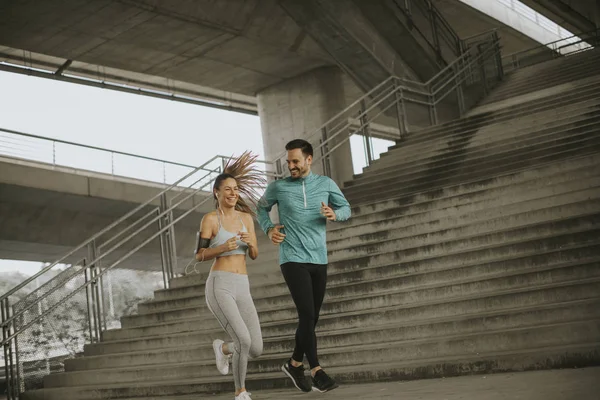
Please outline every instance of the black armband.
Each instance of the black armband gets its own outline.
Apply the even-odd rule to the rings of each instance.
[[[197,254],[201,248],[208,248],[210,244],[210,239],[202,238],[200,236],[200,232],[197,232],[196,248],[194,254]]]

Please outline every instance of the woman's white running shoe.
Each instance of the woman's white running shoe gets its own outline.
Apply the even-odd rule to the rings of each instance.
[[[222,348],[224,341],[219,339],[213,340],[213,348],[215,355],[216,362],[216,366],[219,372],[223,375],[227,375],[229,371],[229,357],[223,353]]]
[[[251,393],[244,391],[245,392],[241,392],[238,396],[235,396],[234,400],[252,400],[250,396],[251,396]]]

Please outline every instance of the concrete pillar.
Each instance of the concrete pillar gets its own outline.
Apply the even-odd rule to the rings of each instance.
[[[272,160],[285,150],[285,144],[294,138],[302,138],[310,141],[315,150],[315,160],[313,164],[313,171],[323,175],[322,163],[318,147],[322,133],[314,134],[330,119],[346,107],[342,71],[336,67],[322,67],[290,79],[269,88],[257,94],[258,108],[261,125],[266,159]],[[331,178],[341,186],[343,182],[352,179],[353,171],[350,143],[348,139],[331,154]],[[346,133],[337,137],[336,143],[348,138]]]

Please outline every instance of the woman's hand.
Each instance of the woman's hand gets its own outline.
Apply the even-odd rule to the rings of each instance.
[[[248,232],[240,232],[242,231],[238,232],[238,235],[241,241],[247,244],[249,248],[252,248],[256,246],[256,245],[252,239],[250,233]]]
[[[219,247],[221,247],[223,251],[223,253],[237,249],[239,247],[236,242],[237,242],[237,237],[235,236],[228,240],[223,244]]]

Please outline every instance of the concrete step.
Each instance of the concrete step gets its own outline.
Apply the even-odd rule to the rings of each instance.
[[[574,96],[573,89],[577,88],[580,92],[588,92],[600,82],[600,75],[557,85],[551,87],[520,95],[492,103],[486,104],[481,104],[473,108],[465,114],[467,118],[496,112],[504,109],[507,107],[514,107],[520,105],[524,105],[535,102],[551,100],[557,98],[561,98],[567,93],[572,93],[568,96]],[[562,107],[555,107],[559,111]]]
[[[446,132],[429,137],[427,141],[407,139],[392,147],[370,166],[361,174],[355,175],[355,179],[360,179],[364,175],[378,170],[393,161],[408,164],[420,161],[424,158],[436,155],[452,146],[456,146],[468,144],[475,146],[486,144],[488,140],[497,141],[501,143],[508,138],[539,132],[540,134],[552,132],[552,128],[558,130],[572,126],[577,126],[586,120],[597,116],[600,101],[598,98],[599,90],[593,94],[594,98],[586,97],[568,106],[561,107],[559,112],[555,109],[550,109],[496,123],[491,122],[486,125],[474,124],[463,127],[459,130]],[[419,157],[421,152],[425,157]],[[481,138],[479,134],[485,134]]]
[[[200,286],[198,291],[186,297],[145,303],[140,309],[140,315],[159,312],[166,312],[172,309],[177,309],[189,307],[199,307],[204,306],[205,301],[203,293],[203,287]],[[253,292],[258,293],[255,297],[255,303],[260,309],[261,300],[269,296],[278,295],[282,295],[287,296],[288,292],[285,284],[281,278],[280,283],[263,286],[254,287]],[[352,289],[344,284],[331,291],[332,298],[336,296],[344,296],[344,291],[348,291],[348,295],[352,296],[357,289]],[[377,283],[369,280],[368,283],[374,286],[361,289],[369,291],[373,290],[381,291],[382,287]],[[388,273],[386,275],[389,281],[384,283],[386,287],[391,284],[395,284],[401,286],[401,282],[393,281]],[[347,282],[344,278],[333,275],[330,280],[334,286],[337,279],[342,279]],[[453,239],[465,238],[465,236],[455,235]],[[436,241],[433,238],[430,243]],[[403,271],[402,275],[406,274]],[[400,277],[405,279],[405,276]]]
[[[408,341],[422,343],[432,339],[443,341],[467,335],[486,334],[492,331],[501,331],[523,329],[534,327],[556,325],[558,321],[563,324],[600,319],[600,299],[557,304],[551,308],[544,306],[499,313],[489,313],[485,316],[469,316],[400,326],[394,325],[324,332],[319,334],[319,344],[321,349],[333,349],[345,346],[354,346],[358,349],[366,345],[386,343],[392,341],[397,343]],[[75,386],[77,385],[151,381],[168,378],[198,378],[217,375],[214,365],[214,357],[209,336],[198,343],[189,342],[190,346],[195,344],[202,345],[205,349],[203,357],[195,362],[186,364],[174,363],[169,365],[131,366],[120,368],[88,370],[54,375],[45,378],[45,387]],[[256,373],[260,371],[276,371],[281,361],[281,355],[293,345],[293,334],[286,337],[279,337],[265,340],[265,351],[261,359],[252,361],[249,367],[249,373]],[[421,357],[428,358],[435,355],[421,353]]]
[[[375,293],[397,293],[401,291],[409,292],[418,288],[421,289],[455,285],[486,280],[537,273],[538,277],[553,270],[564,269],[589,269],[588,265],[600,265],[600,250],[595,250],[591,248],[583,248],[561,253],[561,258],[544,265],[536,265],[523,267],[523,263],[505,264],[501,268],[495,269],[490,268],[489,264],[444,270],[407,276],[398,275],[385,278],[380,278],[351,283],[343,282],[329,289],[327,301],[339,301],[359,296],[369,296]],[[191,343],[200,343],[209,339],[201,330],[193,332],[185,332],[112,340],[108,340],[102,343],[86,346],[86,355],[94,355],[179,346]],[[267,304],[289,297],[289,292],[281,296],[273,296],[269,298],[254,298],[260,311],[264,299]],[[293,337],[294,331],[292,326],[286,331],[276,330],[267,330],[265,337],[277,335],[286,335]],[[203,298],[190,297],[185,305],[189,307],[204,307]],[[588,258],[569,259],[565,261],[562,259],[583,254]]]
[[[412,163],[421,161],[424,157],[418,157],[421,153],[427,156],[437,155],[441,151],[447,151],[450,145],[472,144],[474,146],[485,144],[485,140],[499,141],[501,144],[508,136],[522,134],[526,135],[532,132],[550,133],[552,128],[568,127],[569,123],[574,124],[581,124],[585,119],[596,117],[599,105],[598,96],[600,89],[591,96],[595,98],[583,98],[575,104],[566,107],[561,107],[560,111],[549,109],[535,114],[527,115],[523,117],[508,119],[500,123],[472,124],[456,130],[433,134],[424,140],[409,138],[392,147],[370,166],[364,169],[364,172],[354,176],[359,180],[367,174],[374,172],[387,166],[391,163]],[[483,133],[487,135],[480,139],[476,133]]]
[[[455,253],[460,254],[465,262],[472,257],[481,257],[480,260],[489,259],[487,253],[501,256],[505,249],[509,251],[516,251],[530,240],[538,240],[543,243],[551,243],[553,238],[570,233],[574,236],[580,232],[588,232],[582,235],[595,234],[600,214],[596,213],[589,215],[583,215],[579,217],[533,224],[462,239],[443,241],[420,246],[410,247],[368,255],[358,258],[350,255],[346,258],[329,261],[329,271],[343,271],[387,265],[394,265],[400,262],[404,263],[413,260],[430,259],[439,257],[443,258]],[[577,235],[578,240],[587,241]]]
[[[353,312],[346,312],[339,315],[324,315],[319,324],[319,337],[329,331],[361,330],[369,326],[410,326],[422,324],[441,323],[455,320],[482,317],[492,318],[497,313],[537,312],[541,307],[553,308],[568,304],[580,305],[584,303],[597,301],[600,287],[600,279],[595,281],[586,281],[552,282],[535,288],[524,286],[487,294],[480,293],[456,295],[446,300],[442,298],[436,301],[418,302],[382,307],[372,310],[361,310]],[[169,363],[190,362],[201,360],[205,357],[211,358],[210,340],[224,336],[220,329],[213,327],[209,333],[205,325],[205,331],[210,338],[209,343],[196,346],[188,346],[86,357],[67,360],[65,364],[68,371],[88,369],[122,367],[130,365],[147,365]],[[284,320],[276,323],[261,322],[261,328],[274,332],[294,332],[296,319],[289,319],[284,327]]]
[[[422,228],[421,225],[410,226],[417,223],[424,224],[430,221],[435,221],[431,225],[436,228],[444,228],[442,221],[437,218],[445,217],[449,228],[463,225],[470,220],[475,221],[479,218],[486,220],[496,217],[511,215],[519,211],[524,212],[531,210],[538,214],[552,212],[553,210],[544,210],[551,205],[567,204],[572,200],[583,200],[597,197],[597,188],[586,189],[580,190],[590,185],[585,180],[593,170],[586,168],[577,175],[578,180],[565,181],[561,179],[550,179],[556,186],[547,186],[546,181],[541,185],[542,189],[531,190],[535,188],[526,182],[527,194],[538,200],[531,200],[512,204],[511,199],[517,199],[516,193],[507,193],[503,196],[492,196],[497,201],[490,203],[484,201],[477,209],[470,206],[477,203],[468,203],[463,207],[451,206],[445,209],[440,209],[437,215],[435,210],[426,210],[415,214],[393,219],[383,217],[385,224],[374,223],[361,227],[361,231],[368,231],[363,235],[355,236],[344,239],[329,241],[331,250],[336,250],[337,243],[347,243],[351,246],[373,237],[372,232],[379,232],[385,229],[399,229],[398,235],[384,232],[383,235],[389,235],[401,237],[406,232],[413,230],[423,233],[436,230]],[[171,300],[188,297],[190,293],[198,294],[204,291],[203,286],[206,275],[189,282],[188,286],[167,290],[159,290],[154,303],[163,300]],[[250,278],[252,287],[282,282],[282,277],[278,273],[267,280]],[[500,208],[503,200],[513,206],[507,209]],[[485,207],[498,206],[494,211],[487,211]],[[376,236],[378,241],[384,238]],[[344,227],[341,232],[348,231]],[[464,216],[459,220],[458,215]],[[562,197],[555,197],[562,193]],[[399,215],[404,214],[401,209]],[[482,210],[478,215],[477,210]],[[457,215],[453,218],[449,215]],[[339,231],[334,231],[331,235]]]
[[[490,296],[503,291],[534,286],[542,286],[545,279],[556,279],[556,282],[589,282],[599,278],[598,263],[594,263],[576,267],[504,277],[480,281],[457,284],[450,286],[443,285],[422,289],[413,288],[408,290],[402,289],[379,294],[366,294],[360,299],[329,299],[323,306],[322,311],[323,315],[371,310],[389,306],[415,304],[420,303],[450,301],[460,290],[460,296],[474,295],[481,296]],[[275,309],[275,305],[287,302],[289,296],[283,296],[276,299],[270,299],[271,310],[258,312],[262,321],[271,322],[294,318],[296,310],[291,307],[284,309]]]
[[[348,251],[357,256],[362,256],[390,248],[412,247],[421,241],[423,245],[448,238],[462,238],[525,225],[533,223],[540,223],[558,218],[566,218],[600,211],[600,186],[592,189],[568,193],[530,201],[517,203],[511,206],[499,207],[491,211],[484,209],[478,212],[468,212],[458,215],[448,213],[443,217],[426,221],[404,218],[396,219],[376,228],[371,232],[350,237],[346,239],[333,240],[328,243],[328,255],[333,259],[340,256],[345,257]]]
[[[600,121],[597,117],[576,123],[572,126],[549,132],[534,132],[515,138],[512,142],[508,140],[496,143],[492,140],[486,144],[479,145],[473,148],[466,144],[462,146],[446,148],[412,165],[406,165],[392,159],[377,170],[370,171],[342,190],[349,197],[364,188],[387,185],[395,179],[403,181],[403,186],[420,184],[419,180],[434,178],[446,171],[446,176],[452,171],[468,168],[473,173],[472,169],[481,166],[491,171],[502,171],[503,164],[515,161],[515,157],[534,158],[543,160],[544,156],[549,157],[556,155],[560,158],[562,153],[572,154],[574,149],[581,147],[586,147],[586,142],[593,146],[600,135],[598,127]],[[497,162],[501,164],[490,169],[490,162]],[[487,135],[484,130],[480,135]]]
[[[583,245],[590,242],[590,237],[596,237],[597,231],[583,230],[578,233],[573,226],[567,223],[562,227],[566,230],[561,237],[556,230],[550,238],[537,238],[533,232],[539,227],[533,226],[528,228],[532,239],[527,240],[524,234],[517,235],[517,240],[501,242],[502,234],[496,234],[497,240],[492,239],[494,235],[484,235],[478,239],[483,244],[489,245],[469,250],[464,246],[460,248],[460,240],[456,241],[456,249],[451,248],[452,243],[445,243],[429,246],[432,250],[429,254],[425,253],[415,256],[414,248],[381,255],[368,257],[363,260],[353,260],[338,264],[331,264],[332,273],[357,270],[367,267],[382,267],[386,265],[394,265],[396,259],[403,259],[403,264],[411,262],[413,266],[426,265],[444,269],[451,265],[462,265],[466,263],[478,263],[493,262],[520,255],[553,250],[561,246]],[[196,317],[210,316],[209,311],[195,307],[172,309],[168,313],[162,312],[126,317],[122,319],[122,327],[130,327],[157,324],[173,320]],[[264,299],[254,299],[262,322],[295,318],[295,309],[288,294]],[[365,308],[369,308],[364,297],[359,300],[352,299],[348,300],[342,299],[340,303],[333,299],[323,308],[332,307],[331,312],[347,310],[348,306],[355,309],[361,305]],[[501,243],[495,246],[488,244],[495,242]],[[343,309],[337,310],[338,305]],[[521,229],[522,233],[528,229]]]
[[[468,219],[475,220],[480,216],[493,216],[505,207],[523,207],[527,209],[531,203],[538,201],[544,204],[550,201],[556,196],[574,196],[580,195],[580,191],[593,190],[594,183],[600,178],[600,165],[585,171],[581,171],[583,175],[575,175],[566,174],[549,178],[523,182],[509,187],[504,187],[463,195],[461,200],[474,199],[457,205],[452,203],[453,197],[401,207],[396,210],[387,210],[365,215],[353,224],[348,226],[342,225],[328,231],[328,248],[332,250],[343,240],[368,240],[369,235],[387,230],[391,230],[416,224],[438,221],[449,218],[454,218],[457,224]],[[570,180],[557,179],[565,177]],[[573,180],[574,176],[581,180]]]
[[[590,131],[578,136],[576,141],[568,137],[559,140],[546,142],[538,145],[533,148],[525,148],[511,151],[505,154],[496,154],[486,158],[463,163],[447,169],[435,167],[428,171],[424,171],[421,176],[416,176],[410,181],[395,181],[384,189],[374,193],[372,189],[350,188],[344,192],[349,202],[359,204],[372,202],[376,199],[382,200],[394,198],[426,190],[431,190],[460,183],[464,184],[488,178],[493,179],[499,175],[512,173],[538,167],[550,162],[557,162],[574,157],[589,155],[600,152],[600,131]]]
[[[592,336],[599,333],[600,322],[596,320],[567,324],[555,324],[536,328],[492,331],[484,335],[464,336],[438,341],[387,342],[380,344],[365,346],[358,351],[349,347],[342,347],[332,354],[325,351],[322,357],[322,364],[339,366],[327,370],[341,382],[348,380],[353,376],[360,375],[363,370],[369,371],[368,376],[373,378],[372,372],[385,360],[388,367],[394,362],[405,363],[409,360],[413,360],[412,375],[415,376],[416,365],[424,366],[435,365],[447,358],[464,361],[455,363],[464,367],[470,363],[463,360],[470,355],[474,365],[489,358],[497,359],[500,354],[509,354],[514,357],[522,354],[529,355],[533,349],[542,354],[546,364],[565,365],[565,360],[560,361],[555,359],[558,352],[573,349],[587,350],[597,348],[598,344]],[[209,377],[202,379],[190,379],[179,381],[167,380],[136,384],[129,383],[86,386],[82,385],[64,388],[46,389],[27,393],[25,399],[88,399],[111,398],[144,397],[149,396],[200,393],[231,389],[231,377]],[[247,378],[248,387],[270,388],[285,384],[285,379],[282,373],[265,373],[251,374]],[[369,359],[375,368],[365,368],[365,364],[356,366],[356,359]],[[436,358],[415,360],[411,355],[419,355],[436,353]],[[287,353],[283,353],[271,363],[273,370],[279,366]],[[492,352],[486,347],[493,343],[497,344],[498,350]],[[480,368],[479,370],[490,371],[494,368]],[[569,343],[569,340],[578,340],[577,344]],[[394,349],[394,353],[388,354],[390,348]],[[342,372],[345,366],[348,376]]]
[[[492,297],[500,302],[505,302],[507,293],[513,293],[521,297],[526,291],[532,291],[532,289],[524,285],[520,287],[513,287],[508,290],[485,294],[475,292],[469,296],[465,293],[460,296],[454,296],[446,301],[442,298],[438,299],[437,302],[425,302],[409,304],[400,304],[401,308],[414,317],[407,319],[407,316],[398,315],[398,307],[385,307],[380,310],[376,309],[368,313],[361,309],[362,316],[355,316],[359,318],[374,320],[378,317],[381,317],[380,313],[383,312],[391,319],[380,320],[374,324],[378,326],[386,323],[391,324],[391,323],[404,326],[411,320],[410,324],[415,323],[414,319],[416,318],[421,320],[425,323],[437,322],[439,318],[443,318],[447,307],[446,304],[450,302],[460,308],[460,312],[447,314],[462,317],[466,314],[470,315],[470,318],[478,318],[477,312],[482,313],[481,305],[491,301],[487,298]],[[576,299],[581,300],[599,298],[596,292],[591,298],[589,294],[594,292],[591,288],[585,289],[590,285],[597,287],[592,283],[579,284],[580,291],[581,296],[570,296],[566,294],[564,288],[570,284],[561,282],[562,286],[557,286],[560,282],[555,282],[548,284],[544,293],[534,291],[532,295],[534,300],[541,293],[542,297],[551,296],[551,294],[546,291],[555,292],[556,299],[563,299],[559,301],[570,301]],[[164,352],[170,350],[167,348],[159,348],[155,349],[143,349],[133,353],[120,352],[123,354],[114,354],[115,360],[108,359],[104,360],[110,365],[118,361],[119,357],[127,359],[132,362],[133,358],[140,362],[145,363],[146,358],[145,354],[150,356],[156,352]],[[205,342],[194,351],[202,351],[203,357],[208,359],[212,359],[212,348],[210,347],[211,339],[223,335],[222,331],[216,331],[208,334]],[[338,334],[354,329],[349,323],[336,324],[335,327]],[[293,326],[285,328],[290,346],[293,335]],[[86,365],[90,366],[89,360],[82,364],[82,359],[76,359],[71,361],[81,366]],[[332,325],[330,320],[329,323],[325,325],[325,329],[319,328],[324,335]],[[181,342],[181,345],[185,345],[188,349],[193,350],[188,343]],[[360,330],[365,329],[366,325],[361,324],[357,329]],[[510,309],[515,303],[509,302],[507,307]],[[174,352],[179,351],[175,346],[171,346]],[[535,301],[526,304],[537,304],[535,307],[539,306]],[[342,315],[341,317],[348,319],[349,315]],[[499,304],[495,311],[501,308]],[[275,336],[274,340],[281,336]],[[379,315],[369,315],[374,313]],[[187,354],[184,350],[182,354]]]
[[[491,179],[486,178],[463,184],[449,185],[443,188],[414,193],[388,200],[361,204],[352,207],[353,217],[349,220],[341,223],[329,224],[328,229],[328,235],[339,230],[347,229],[367,223],[380,221],[395,217],[455,206],[466,206],[471,203],[493,199],[506,196],[521,195],[533,189],[540,190],[547,185],[552,185],[579,179],[590,179],[596,175],[600,164],[600,154],[590,154],[556,162],[552,162],[530,169],[525,169],[519,172],[502,174]]]
[[[461,279],[473,279],[474,273],[483,272],[485,277],[491,274],[505,274],[516,271],[528,271],[541,268],[560,268],[596,260],[600,253],[599,242],[590,242],[573,244],[566,241],[554,243],[556,248],[541,252],[534,250],[530,253],[523,252],[517,256],[508,257],[499,261],[466,263],[431,263],[427,260],[404,263],[402,269],[392,268],[386,266],[348,272],[330,273],[328,279],[328,299],[337,297],[339,292],[348,288],[355,293],[354,285],[378,285],[382,282],[389,286],[391,280],[401,288],[422,285],[441,284],[452,277]],[[108,331],[104,334],[106,342],[205,330],[204,319],[192,318],[179,321],[141,327]],[[286,284],[282,283],[263,286],[258,290],[253,290],[255,300],[267,297],[281,296],[289,293]],[[286,325],[289,329],[272,333],[277,327],[271,326],[267,332],[263,325],[263,336],[290,334],[295,331],[295,327]],[[189,296],[190,301],[197,300],[198,293],[202,293],[204,287],[199,287],[198,292]]]
[[[441,359],[437,358],[427,359],[422,358],[416,361],[384,362],[370,364],[368,369],[357,371],[355,366],[345,367],[327,367],[327,371],[341,384],[350,384],[360,382],[372,382],[378,380],[406,380],[433,377],[448,377],[464,374],[466,370],[471,374],[487,374],[497,372],[529,370],[531,364],[544,368],[579,368],[593,365],[597,361],[598,343],[587,343],[576,345],[545,347],[533,347],[527,350],[496,352],[484,352],[479,354]],[[198,387],[191,391],[195,394],[170,396],[154,395],[143,396],[144,400],[187,400],[198,399],[198,395],[203,389],[210,393],[217,391],[233,391],[230,377],[216,377],[211,380],[211,387]],[[294,389],[289,387],[289,380],[282,380],[282,373],[267,373],[263,374],[250,374],[247,381],[251,390],[274,388],[289,388],[292,394]],[[52,397],[60,394],[57,389],[45,389],[45,400],[62,399],[62,397]],[[81,386],[76,388],[66,388],[67,396],[73,396],[72,390],[80,396],[85,387]],[[28,394],[27,399],[41,399],[42,393]],[[121,398],[121,400],[134,400],[140,397]],[[202,382],[194,379],[193,385]],[[589,356],[596,353],[596,359]],[[162,385],[159,381],[156,386]]]
[[[509,226],[502,229],[492,228],[491,232],[471,234],[467,232],[463,235],[451,235],[439,237],[428,234],[420,234],[415,237],[415,241],[404,244],[400,241],[397,245],[392,240],[373,257],[385,258],[393,257],[401,252],[407,253],[414,259],[427,258],[450,251],[454,248],[460,249],[464,251],[484,245],[499,243],[508,238],[513,234],[521,240],[537,237],[535,233],[549,237],[559,234],[566,229],[582,230],[593,229],[600,225],[600,216],[597,212],[597,206],[598,200],[594,199],[591,205],[585,205],[577,204],[570,207],[570,211],[563,210],[559,212],[566,213],[564,218],[548,222],[543,216],[541,222],[521,223],[517,222],[515,226]],[[146,315],[155,315],[171,310],[178,310],[186,307],[187,298],[171,300],[150,302],[140,305],[140,314],[135,317],[142,318]],[[336,265],[345,263],[344,259],[331,262],[330,267],[331,274],[336,271]],[[344,254],[350,263],[358,259],[354,254]],[[202,305],[201,292],[191,298],[197,298],[195,305]],[[585,208],[591,208],[593,213],[586,213]],[[255,304],[260,304],[255,298]],[[552,214],[555,210],[550,210]]]
[[[527,74],[517,73],[509,75],[498,87],[495,91],[508,91],[512,89],[517,89],[526,88],[527,86],[534,87],[542,85],[550,86],[555,81],[568,81],[574,76],[580,76],[583,72],[593,76],[597,72],[595,67],[600,60],[600,56],[597,54],[582,60],[576,64],[562,66],[558,68],[550,68],[544,71],[538,71],[534,74]],[[493,90],[492,96],[495,94]]]
[[[468,138],[463,138],[457,143],[451,141],[444,145],[440,144],[439,148],[431,153],[423,154],[423,158],[419,161],[405,161],[403,157],[391,158],[386,163],[382,163],[377,170],[372,170],[348,184],[344,184],[344,192],[348,193],[360,187],[374,187],[378,185],[384,185],[392,178],[397,178],[406,181],[422,175],[424,171],[429,172],[444,168],[454,168],[468,162],[480,161],[491,156],[509,155],[516,150],[521,150],[526,147],[534,148],[542,145],[559,141],[565,141],[566,137],[576,140],[588,136],[596,134],[600,125],[600,104],[595,117],[587,116],[583,119],[560,126],[547,127],[517,132],[511,137],[494,137],[494,134],[483,129],[477,132],[476,137]]]
[[[541,77],[549,78],[548,77],[556,76],[556,71],[562,71],[560,70],[570,71],[588,63],[592,63],[592,64],[600,58],[600,54],[596,51],[585,54],[581,53],[575,57],[571,57],[553,60],[531,66],[526,67],[511,71],[505,75],[502,86],[520,82],[524,82]]]
[[[515,104],[511,104],[496,110],[483,113],[479,113],[463,118],[451,121],[418,131],[408,133],[401,142],[389,148],[389,150],[423,142],[429,142],[437,137],[444,137],[461,132],[469,127],[477,126],[481,127],[505,122],[521,118],[526,120],[530,115],[550,111],[561,112],[563,108],[572,109],[573,103],[579,103],[596,99],[600,83],[597,79],[589,83],[585,82],[565,86],[559,95],[549,96],[542,98],[535,97],[528,101]]]
[[[550,196],[513,204],[503,207],[499,206],[491,211],[486,208],[487,204],[479,208],[479,212],[468,206],[458,214],[455,206],[449,211],[445,209],[439,210],[439,216],[433,212],[416,214],[416,217],[407,216],[389,220],[383,225],[375,223],[360,228],[360,232],[369,228],[369,232],[349,238],[329,241],[330,256],[335,256],[335,252],[343,251],[350,247],[354,251],[359,250],[358,246],[367,245],[387,244],[390,240],[397,241],[402,240],[401,247],[410,246],[410,241],[421,241],[420,235],[428,235],[427,239],[420,243],[426,244],[445,236],[457,238],[531,223],[543,222],[545,218],[550,219],[592,212],[599,210],[600,187],[574,191],[573,187],[590,185],[580,180],[557,185],[557,188],[550,187]],[[139,304],[140,313],[168,306],[169,302],[204,293],[204,280],[198,280],[196,284],[168,290],[160,290],[160,296],[151,301]],[[278,275],[268,280],[260,280],[250,279],[251,286],[264,286],[271,283],[283,283],[282,278]],[[567,193],[561,194],[560,189]],[[529,192],[539,195],[539,192]]]
[[[543,62],[519,68],[510,72],[507,76],[511,77],[516,76],[529,77],[538,75],[546,71],[551,71],[572,65],[578,65],[584,60],[589,58],[598,56],[598,49],[591,49],[586,52],[581,52],[556,58]]]
[[[489,97],[484,100],[486,103],[517,96],[525,93],[532,92],[565,83],[598,75],[598,72],[595,67],[600,59],[600,57],[596,57],[586,61],[580,65],[570,67],[564,70],[550,72],[525,79],[515,80],[501,84],[491,93]]]

